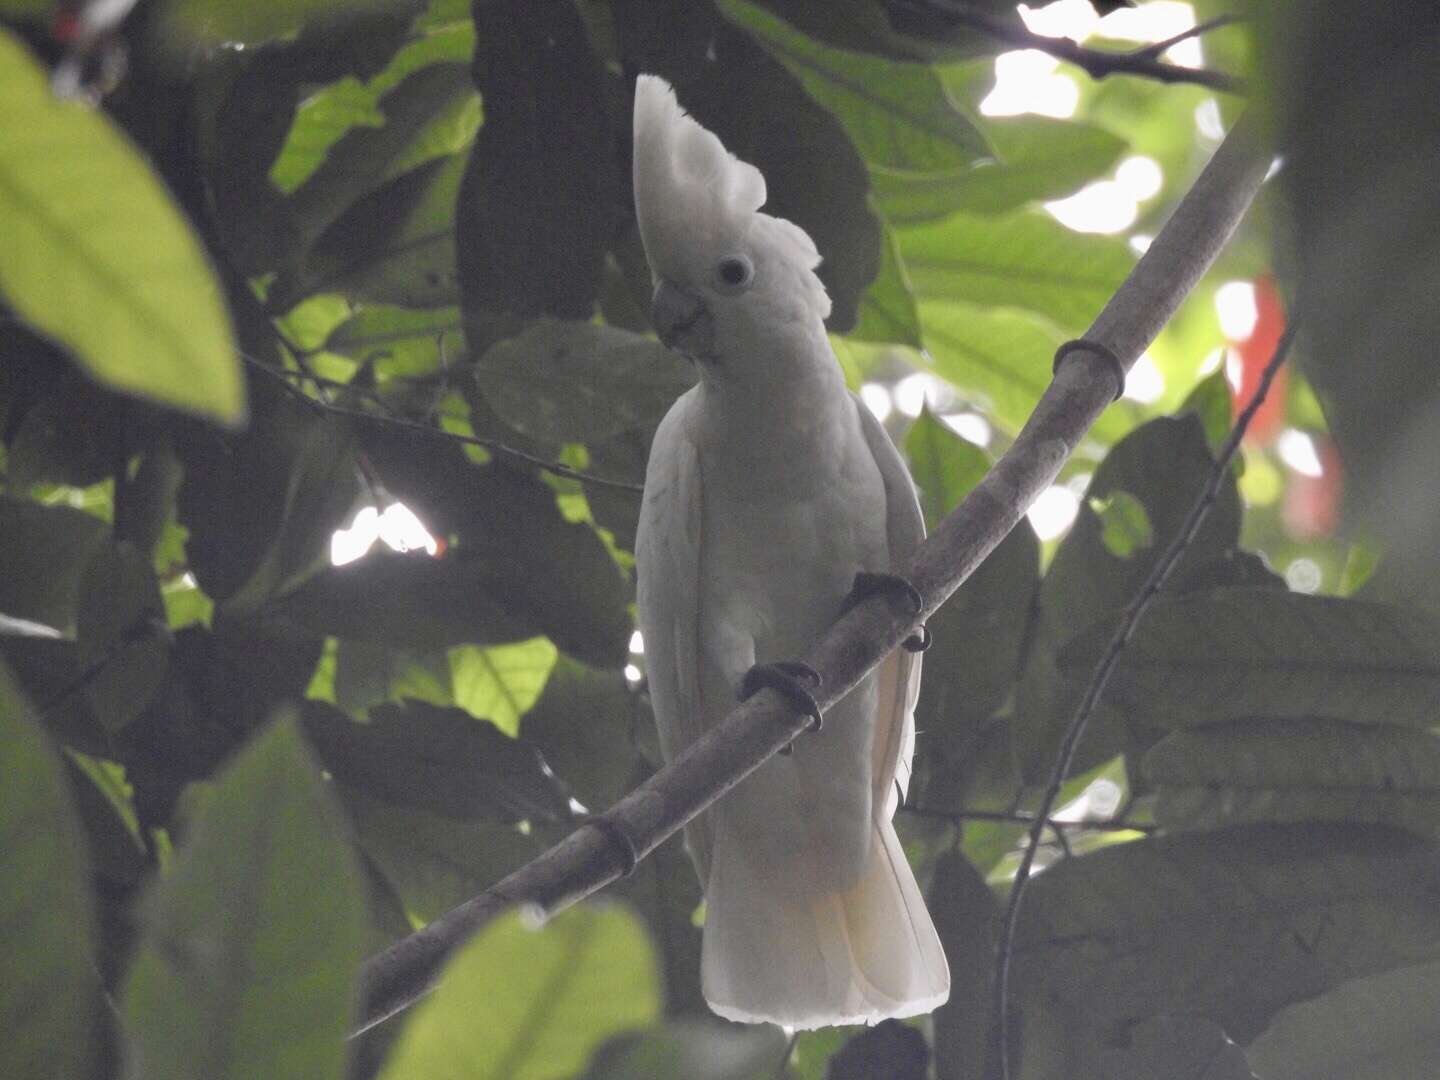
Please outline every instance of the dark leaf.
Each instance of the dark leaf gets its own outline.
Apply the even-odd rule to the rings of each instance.
[[[831,1058],[826,1071],[826,1080],[923,1080],[927,1077],[930,1053],[923,1035],[918,1031],[895,1020],[887,1020],[854,1036]]]
[[[455,708],[444,709],[416,701],[372,708],[369,723],[357,723],[325,703],[310,701],[304,704],[304,728],[327,770],[342,784],[388,803],[463,820],[488,818],[506,821],[534,818],[553,821],[570,819],[569,795],[535,748]]]
[[[857,321],[848,336],[857,340],[881,343],[906,345],[918,349],[923,347],[915,299],[899,255],[897,242],[892,229],[882,225],[881,263],[876,276],[861,296]]]
[[[952,981],[949,1000],[934,1012],[936,1080],[985,1080],[988,1055],[991,1050],[992,989],[995,951],[1000,924],[1000,910],[996,898],[975,868],[958,852],[949,852],[940,857],[927,901],[949,963]]]
[[[9,1077],[87,1077],[93,1055],[93,1027],[100,1003],[92,956],[96,936],[95,915],[80,824],[56,753],[27,715],[28,707],[7,670],[0,666],[0,794],[0,925],[5,927],[6,946],[0,954],[0,1018],[8,1035],[0,1043],[0,1074]]]
[[[1365,723],[1433,725],[1440,691],[1440,625],[1416,612],[1358,601],[1285,592],[1270,588],[1222,588],[1214,591],[1157,599],[1123,653],[1108,692],[1143,724],[1163,728],[1223,721],[1247,716],[1322,717]],[[1079,679],[1093,669],[1113,633],[1114,623],[1108,619],[1076,636],[1059,654],[1060,671]]]
[[[102,725],[110,731],[120,731],[148,707],[161,686],[168,666],[170,637],[161,596],[149,559],[131,544],[122,542],[100,547],[92,557],[82,577],[78,621],[77,660],[86,679],[85,690]]]
[[[93,554],[102,547],[110,531],[105,522],[92,515],[63,506],[46,506],[0,494],[0,613],[68,635],[75,634],[82,575]]]
[[[598,811],[607,808],[634,787],[641,764],[635,742],[635,728],[649,721],[619,672],[595,670],[561,655],[551,673],[540,698],[521,721],[521,736],[538,749],[587,809]]]
[[[808,96],[800,82],[747,35],[719,16],[709,1],[697,5],[681,0],[622,0],[615,5],[617,31],[623,60],[639,70],[662,75],[675,86],[680,103],[704,126],[718,135],[730,152],[759,168],[766,178],[769,197],[764,212],[796,222],[812,236],[824,260],[818,272],[833,300],[830,329],[846,333],[856,322],[860,297],[880,269],[880,225],[867,203],[868,182],[864,165],[840,122]]]
[[[624,200],[606,107],[601,67],[588,42],[583,24],[573,5],[522,0],[479,0],[473,8],[478,40],[472,76],[484,100],[485,122],[474,146],[461,188],[456,218],[462,301],[468,319],[492,310],[530,317],[541,313],[581,320],[589,318],[598,292],[601,264]]]
[[[664,1077],[684,1078],[688,1080],[753,1080],[767,1074],[785,1054],[786,1040],[782,1031],[772,1025],[739,1025],[697,1020],[679,1020],[640,1032],[622,1035],[598,1049],[582,1080],[647,1080]]]
[[[1440,883],[1435,850],[1427,843],[1384,828],[1310,825],[1247,827],[1127,843],[1059,863],[1034,881],[1017,936],[1016,980],[1027,1000],[1046,999],[1077,1011],[1087,1024],[1118,1028],[1162,1014],[1203,1016],[1217,1022],[1231,1037],[1245,1041],[1263,1029],[1275,1011],[1353,978],[1440,957],[1440,912],[1433,901]]]

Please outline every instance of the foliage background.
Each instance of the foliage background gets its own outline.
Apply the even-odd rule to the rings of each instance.
[[[1083,331],[1216,144],[1203,115],[1233,120],[1243,101],[1193,86],[1081,77],[1072,117],[986,115],[1000,45],[980,34],[899,34],[872,0],[663,0],[142,3],[123,28],[129,66],[99,107],[54,99],[46,70],[63,58],[37,2],[0,2],[0,539],[0,1075],[22,1077],[986,1077],[995,1068],[990,1006],[994,933],[1024,817],[1116,617],[1178,527],[1291,307],[1306,327],[1300,359],[1124,662],[1086,740],[1018,935],[1016,1043],[1023,1077],[1414,1077],[1440,1053],[1432,1002],[1440,972],[1439,636],[1435,594],[1437,245],[1434,11],[1425,5],[1241,5],[1249,20],[1203,36],[1207,63],[1245,78],[1287,159],[1243,230],[1147,356],[1151,379],[1105,415],[1050,495],[1053,512],[1021,525],[936,618],[921,707],[916,786],[900,822],[952,961],[953,1001],[922,1022],[800,1036],[713,1022],[698,997],[698,888],[676,841],[608,896],[536,929],[520,914],[494,925],[455,957],[443,989],[408,1014],[346,1044],[359,960],[516,868],[658,766],[632,631],[633,533],[648,438],[690,374],[648,336],[648,280],[628,192],[629,86],[637,70],[665,74],[689,110],[768,176],[772,211],[808,228],[822,251],[837,355],[904,447],[932,524],[974,484],[1043,391],[1055,345]],[[1152,159],[1164,180],[1120,236],[1067,229],[1042,205],[1113,177],[1135,155]],[[427,529],[337,566],[334,534],[396,503]],[[1258,316],[1237,341],[1222,334],[1215,294],[1232,281],[1254,282]]]

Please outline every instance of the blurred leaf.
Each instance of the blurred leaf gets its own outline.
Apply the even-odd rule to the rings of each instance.
[[[1432,725],[1440,686],[1440,626],[1417,613],[1359,601],[1251,588],[1231,588],[1156,600],[1123,654],[1107,692],[1150,725],[1165,728],[1228,720],[1250,715],[1277,717],[1321,717],[1365,723]],[[1060,670],[1081,679],[1094,667],[1113,633],[1113,621],[1106,620],[1076,636],[1059,654]]]
[[[1268,1030],[1249,1047],[1248,1055],[1258,1075],[1267,1080],[1399,1080],[1427,1075],[1440,1055],[1440,1027],[1436,1023],[1434,1003],[1440,996],[1440,964],[1430,962],[1346,982],[1322,997],[1293,1005],[1279,1013]]]
[[[1404,834],[1375,827],[1317,826],[1256,826],[1120,844],[1052,867],[1033,882],[1018,928],[1015,977],[1028,1002],[1044,998],[1075,1010],[1090,1025],[1121,1025],[1164,1014],[1194,1015],[1214,1020],[1232,1037],[1244,1042],[1263,1029],[1273,1014],[1285,1005],[1319,994],[1347,979],[1440,957],[1440,914],[1432,900],[1438,884],[1435,849]]]
[[[169,661],[169,636],[163,602],[148,558],[129,543],[122,542],[99,547],[87,565],[82,578],[78,620],[78,663],[88,676],[85,689],[102,724],[112,732],[123,728],[150,704],[163,681]]]
[[[1067,338],[1083,333],[1135,264],[1136,256],[1122,239],[1075,233],[1040,211],[1022,211],[1001,216],[982,216],[958,213],[923,227],[897,228],[901,257],[920,300],[961,301],[987,309],[1016,308],[1041,315]]]
[[[255,0],[239,5],[219,0],[174,0],[165,9],[167,31],[182,38],[209,44],[237,42],[251,44],[282,36],[297,29],[307,22],[387,6],[402,6],[405,0]]]
[[[667,1076],[691,1080],[754,1080],[766,1074],[785,1053],[786,1039],[782,1031],[771,1025],[743,1025],[694,1020],[672,1021],[643,1032],[619,1036],[599,1049],[581,1080],[651,1080]]]
[[[494,580],[481,561],[469,559],[457,550],[436,559],[422,552],[405,554],[376,549],[361,559],[324,570],[270,608],[271,613],[313,633],[414,649],[435,649],[463,643],[490,645],[535,637],[539,626],[525,613],[514,613],[494,593]]]
[[[886,219],[899,226],[928,222],[961,210],[977,214],[1003,214],[1032,202],[1067,196],[1106,173],[1126,148],[1124,140],[1102,128],[1074,121],[1031,115],[988,120],[983,131],[993,153],[993,160],[981,160],[964,169],[919,175],[879,167],[871,160],[871,183],[878,208]],[[993,61],[984,61],[984,66],[993,78]]]
[[[613,327],[583,322],[565,322],[545,317],[530,324],[520,335],[499,342],[484,352],[474,371],[481,393],[507,424],[544,445],[556,447],[566,443],[600,441],[634,429],[648,443],[664,414],[679,395],[695,383],[694,369],[652,338]]]
[[[518,733],[520,719],[539,698],[557,658],[555,646],[545,637],[537,637],[525,642],[484,648],[463,646],[451,650],[449,656],[455,704],[475,717],[489,721],[509,736]]]
[[[0,127],[8,133],[0,154],[0,245],[7,253],[0,265],[0,290],[24,320],[70,349],[88,374],[115,389],[235,425],[245,419],[245,392],[219,285],[195,236],[143,159],[106,116],[77,103],[59,101],[51,92],[45,74],[18,39],[0,31]]]
[[[906,435],[904,449],[911,476],[916,485],[927,531],[932,531],[986,475],[991,463],[987,454],[952,431],[926,407],[921,412]]]
[[[1059,669],[1056,654],[1079,630],[1100,620],[1113,627],[1106,613],[1120,613],[1138,592],[1154,564],[1176,536],[1192,504],[1208,480],[1214,465],[1197,416],[1154,419],[1115,445],[1094,475],[1073,526],[1059,547],[1040,587],[1038,622],[1017,693],[1016,716],[1023,721],[1014,727],[1017,757],[1029,781],[1047,773],[1054,746],[1073,714],[1093,668],[1077,659]],[[1232,474],[1225,478],[1215,506],[1177,565],[1173,580],[1180,580],[1196,568],[1227,556],[1238,539],[1241,512]],[[1153,544],[1125,559],[1114,556],[1103,543],[1103,524],[1088,502],[1122,490],[1141,503],[1153,532]],[[1126,748],[1128,734],[1111,681],[1111,689],[1093,715],[1074,772],[1084,772]],[[1154,615],[1153,611],[1142,625],[1141,638]]]
[[[857,322],[848,335],[852,340],[903,345],[918,349],[923,347],[916,304],[906,273],[900,261],[897,243],[892,229],[882,224],[881,264],[875,278],[861,295]]]
[[[520,729],[523,739],[535,746],[586,807],[597,811],[613,804],[633,787],[639,762],[633,729],[645,720],[637,716],[640,706],[619,672],[594,670],[563,655],[558,658],[539,699],[524,716]]]
[[[27,706],[8,670],[0,666],[0,791],[0,922],[5,928],[6,947],[0,955],[0,1020],[8,1034],[0,1044],[0,1076],[59,1080],[89,1076],[95,1043],[94,1023],[101,1003],[94,971],[95,919],[83,835],[56,753],[27,715]]]
[[[884,1020],[875,1026],[861,1030],[850,1038],[840,1050],[831,1057],[825,1074],[826,1080],[927,1080],[930,1052],[924,1037],[919,1031],[896,1020]]]
[[[624,0],[616,5],[616,28],[622,62],[665,77],[676,89],[681,106],[720,138],[730,152],[759,168],[767,181],[766,213],[796,222],[810,234],[824,260],[817,272],[833,300],[829,329],[844,334],[856,324],[861,297],[881,265],[880,223],[868,205],[868,180],[864,164],[839,120],[808,95],[800,82],[748,35],[720,16],[710,5],[696,5],[685,0]]]
[[[568,794],[538,752],[525,742],[505,735],[458,709],[444,709],[416,701],[373,708],[368,723],[355,723],[338,710],[313,701],[304,705],[304,727],[325,768],[343,785],[361,788],[366,794],[392,804],[465,820],[475,818],[567,820],[571,817]]]
[[[541,929],[533,929],[521,911],[503,915],[462,948],[446,967],[439,988],[416,1008],[381,1075],[382,1080],[428,1080],[464,1076],[473,1080],[544,1080],[576,1073],[601,1042],[618,1031],[651,1023],[659,1012],[659,994],[652,951],[640,924],[621,906],[586,905],[558,915]]]
[[[55,377],[50,387],[41,389],[44,376],[30,368],[29,357],[17,357],[12,350],[26,348],[7,333],[3,346],[7,364],[17,365],[16,378],[30,383],[27,388],[41,397],[4,429],[8,448],[6,471],[11,491],[18,493],[38,483],[62,484],[73,487],[86,487],[109,478],[123,450],[123,400],[92,383],[66,361],[63,351],[47,345],[43,361],[54,366]],[[84,430],[86,438],[75,437]]]
[[[281,718],[250,743],[220,777],[177,858],[173,871],[155,886],[142,908],[145,933],[124,990],[124,1009],[135,1044],[135,1066],[149,1078],[293,1076],[339,1077],[346,1054],[344,1038],[350,1018],[352,977],[366,940],[363,882],[338,826],[335,810],[292,720]]]
[[[1128,492],[1118,490],[1103,498],[1091,497],[1089,504],[1101,522],[1101,540],[1108,552],[1118,558],[1125,559],[1154,545],[1154,534],[1143,504]]]
[[[1256,719],[1174,731],[1149,750],[1140,766],[1147,781],[1158,790],[1155,820],[1167,829],[1214,828],[1243,823],[1318,821],[1349,821],[1390,825],[1429,835],[1440,834],[1440,739],[1426,731],[1381,724],[1357,724],[1321,719]]]
[[[1110,1080],[1119,1076],[1129,1080],[1255,1080],[1242,1049],[1229,1040],[1223,1030],[1213,1022],[1192,1016],[1161,1016],[1151,1017],[1125,1029],[1110,1041],[1092,1027],[1080,1032],[1071,1031],[1070,1059],[1054,1080]]]
[[[46,506],[0,494],[0,612],[7,616],[40,624],[67,635],[74,635],[81,592],[81,577],[93,554],[105,543],[109,530],[105,523],[95,516],[63,506]]]
[[[701,994],[701,967],[702,933],[696,917],[703,898],[693,865],[686,851],[683,834],[671,837],[640,864],[635,873],[619,885],[619,893],[641,916],[658,951],[662,972],[667,1016],[697,1014],[709,1017],[711,1013]],[[658,761],[658,745],[654,751]]]
[[[521,0],[495,0],[473,6],[478,41],[472,75],[484,101],[485,121],[471,153],[460,190],[455,228],[467,241],[458,248],[462,303],[468,320],[488,311],[587,320],[597,297],[602,260],[624,199],[611,141],[601,66],[588,41],[579,13],[569,4],[536,4]]]
[[[412,919],[428,922],[480,892],[540,854],[544,847],[533,833],[525,835],[513,826],[491,822],[462,821],[377,800],[352,787],[339,789],[358,842]]]
[[[383,385],[388,377],[426,375],[441,369],[446,359],[464,356],[466,352],[459,308],[450,308],[414,310],[385,305],[368,305],[334,328],[322,345],[325,350],[373,364],[378,382]]]
[[[984,1080],[991,1042],[990,1031],[993,1012],[992,988],[995,950],[1000,926],[1000,909],[995,897],[978,872],[963,855],[952,851],[942,855],[936,866],[934,881],[926,898],[949,963],[952,981],[949,1000],[933,1013],[936,1080]]]
[[[1375,596],[1440,608],[1434,565],[1434,538],[1440,528],[1440,382],[1432,344],[1440,338],[1440,259],[1440,219],[1433,203],[1440,167],[1430,149],[1440,138],[1440,118],[1430,106],[1437,70],[1430,43],[1440,29],[1440,10],[1433,5],[1387,5],[1371,14],[1354,6],[1307,2],[1261,19],[1262,69],[1269,75],[1272,117],[1288,156],[1281,187],[1290,213],[1288,240],[1296,256],[1296,318],[1307,327],[1298,360],[1322,402],[1346,468],[1343,514],[1351,532],[1381,540],[1390,553],[1374,584]]]
[[[563,520],[551,487],[499,461],[481,467],[470,463],[457,446],[435,440],[419,440],[373,423],[362,427],[366,455],[389,491],[416,513],[434,535],[453,539],[455,555],[464,552],[486,566],[496,587],[495,597],[517,615],[532,617],[556,646],[576,659],[605,669],[622,666],[632,626],[628,609],[629,585],[594,532],[585,525]]]
[[[1288,586],[1283,578],[1270,569],[1263,555],[1237,549],[1233,549],[1216,559],[1191,569],[1186,573],[1173,575],[1173,584],[1167,584],[1168,591],[1175,595],[1180,595],[1228,587],[1245,587],[1264,588],[1288,592]]]
[[[803,84],[808,94],[839,119],[861,156],[872,165],[922,172],[968,166],[989,152],[985,139],[973,122],[955,107],[934,71],[924,63],[890,60],[826,46],[746,0],[718,0],[719,11],[754,37]]]
[[[1232,392],[1225,371],[1221,367],[1195,385],[1178,411],[1180,413],[1192,412],[1199,417],[1204,428],[1207,442],[1213,454],[1218,454],[1231,430],[1233,413]],[[1238,466],[1243,464],[1243,457],[1239,455],[1234,459]]]

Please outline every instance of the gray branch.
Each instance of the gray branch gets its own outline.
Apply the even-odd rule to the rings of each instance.
[[[899,616],[882,597],[863,602],[835,623],[803,659],[824,677],[817,701],[826,710],[849,692],[971,575],[1057,475],[1063,463],[1116,394],[1116,373],[1106,349],[1128,368],[1165,325],[1223,247],[1257,192],[1272,156],[1252,129],[1252,121],[1241,119],[1086,336],[1102,348],[1071,350],[1013,446],[917,551],[909,566],[898,568],[917,587],[925,603],[917,617]],[[810,720],[768,689],[735,708],[717,727],[607,811],[602,825],[587,824],[492,887],[369,959],[361,970],[362,1014],[357,1034],[406,1008],[432,989],[444,959],[470,936],[508,908],[527,907],[552,915],[621,877],[633,857],[641,859],[804,731]]]

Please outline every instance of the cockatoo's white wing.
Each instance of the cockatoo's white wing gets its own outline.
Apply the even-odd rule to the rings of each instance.
[[[636,536],[637,604],[644,642],[648,686],[664,758],[669,761],[703,734],[703,708],[700,696],[698,624],[702,494],[697,449],[690,432],[691,414],[697,392],[694,388],[676,401],[661,423],[652,444],[642,507]],[[710,847],[706,819],[700,817],[687,828],[687,838],[703,883],[708,870]]]
[[[878,708],[875,731],[874,779],[874,805],[884,821],[891,818],[908,788],[915,742],[914,711],[920,687],[921,655],[898,649],[883,661],[878,670]],[[914,486],[896,447],[872,412],[856,397],[862,432],[884,480],[890,571],[900,572],[926,534]]]

